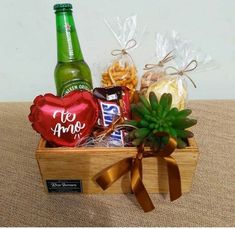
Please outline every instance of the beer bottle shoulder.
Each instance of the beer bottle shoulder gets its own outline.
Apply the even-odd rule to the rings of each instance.
[[[61,95],[64,85],[70,82],[74,82],[76,80],[87,82],[90,86],[92,89],[92,79],[91,72],[89,68],[89,67],[84,60],[78,60],[80,61],[66,62],[58,62],[56,66],[54,74],[57,87],[57,94],[60,95]]]
[[[60,77],[61,73],[63,76],[68,76],[66,75],[72,76],[76,78],[76,77],[87,78],[89,81],[90,79],[90,77],[89,77],[91,74],[90,69],[86,62],[83,60],[78,60],[80,61],[66,62],[58,62],[55,69],[55,76],[56,76]]]
[[[79,68],[84,65],[87,65],[85,61],[83,60],[76,60],[76,61],[60,62],[57,63],[56,68]]]

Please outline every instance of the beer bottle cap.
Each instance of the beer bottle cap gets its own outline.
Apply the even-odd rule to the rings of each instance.
[[[60,11],[64,11],[72,9],[72,4],[68,3],[63,3],[65,4],[55,4],[53,8],[55,9],[53,10]]]

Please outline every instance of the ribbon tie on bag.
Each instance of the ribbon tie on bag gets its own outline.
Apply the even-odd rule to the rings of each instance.
[[[163,158],[166,163],[167,167],[169,187],[170,197],[171,201],[178,199],[182,195],[181,188],[181,181],[179,169],[177,164],[174,158],[170,156],[174,151],[177,145],[176,140],[164,132],[158,132],[157,136],[169,136],[169,141],[164,147],[164,148],[157,151],[144,151],[144,144],[141,144],[137,149],[137,153],[135,157],[129,157],[119,161],[116,163],[106,168],[100,172],[95,176],[97,184],[104,190],[111,186],[118,179],[128,172],[132,173],[131,174],[131,188],[137,200],[142,208],[145,212],[149,212],[155,208],[145,187],[142,181],[142,159],[149,157],[158,157]]]
[[[127,42],[124,48],[122,49],[116,49],[112,50],[111,54],[114,56],[123,55],[127,54],[129,55],[127,51],[128,50],[129,50],[135,47],[137,44],[136,40],[132,39],[128,41]]]
[[[175,75],[186,76],[191,82],[196,89],[196,85],[195,83],[190,76],[189,77],[186,73],[190,72],[196,69],[198,65],[197,61],[195,60],[193,60],[189,62],[184,69],[180,70],[172,66],[167,67],[166,69],[167,74],[170,75]],[[167,70],[169,70],[170,69],[175,70],[175,72],[169,73],[171,72],[167,72]]]
[[[121,116],[120,116],[114,120],[110,125],[103,130],[101,131],[94,131],[93,134],[94,137],[99,137],[103,138],[111,134],[114,130],[118,128],[119,126],[120,125],[124,123],[124,118]]]
[[[111,55],[116,56],[123,55],[127,55],[130,59],[133,64],[134,62],[131,56],[127,51],[128,50],[129,50],[135,47],[137,44],[136,40],[132,39],[128,41],[127,42],[124,48],[122,49],[116,49],[112,50]],[[109,77],[113,85],[116,85],[116,80],[113,78],[112,73],[110,67],[108,71],[109,73]]]
[[[146,64],[144,68],[144,70],[148,70],[152,69],[156,67],[162,67],[168,62],[174,59],[175,57],[175,56],[171,54],[175,51],[173,50],[171,51],[168,53],[167,53],[165,57],[156,64]]]

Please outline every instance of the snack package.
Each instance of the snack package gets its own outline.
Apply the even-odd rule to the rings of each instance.
[[[189,41],[182,39],[178,33],[174,31],[166,34],[165,37],[171,50],[174,50],[175,57],[173,63],[165,68],[165,75],[155,83],[151,84],[148,88],[146,94],[147,99],[151,91],[155,92],[158,98],[164,93],[171,93],[173,97],[172,106],[177,108],[180,110],[185,109],[188,96],[188,92],[187,79],[192,83],[196,89],[196,85],[190,76],[191,72],[210,70],[216,67],[216,66],[211,57],[205,54],[200,50],[192,45]]]
[[[167,37],[159,33],[156,34],[155,43],[155,54],[154,59],[157,59],[156,63],[150,64],[146,64],[144,70],[146,70],[146,71],[141,78],[141,82],[140,91],[141,94],[145,94],[149,86],[154,83],[158,81],[162,77],[166,75],[165,70],[166,64],[171,61],[174,57],[174,50],[171,50],[171,46]]]
[[[111,53],[114,57],[114,59],[102,74],[102,78],[101,83],[103,87],[112,86],[125,86],[130,89],[130,98],[132,99],[138,82],[137,69],[134,63],[133,59],[129,53],[130,50],[137,47],[137,41],[141,34],[138,30],[137,25],[137,17],[135,14],[134,16],[128,17],[123,21],[118,17],[114,22],[112,26],[106,19],[105,21],[106,25],[107,25],[120,45],[120,49],[114,49]]]
[[[105,142],[106,147],[115,146],[125,146],[127,142],[126,143],[127,131],[124,129],[120,129],[116,128],[118,124],[123,124],[124,120],[130,119],[131,111],[130,112],[129,90],[127,87],[115,86],[116,87],[102,88],[95,88],[93,91],[94,96],[97,98],[99,107],[99,116],[98,120],[97,125],[101,131],[99,131],[94,135],[99,136],[103,135],[105,137],[105,141],[102,138],[102,145]],[[111,127],[110,131],[106,129],[109,128]],[[101,142],[95,141],[99,144]],[[120,120],[117,123],[118,118]]]
[[[175,107],[179,109],[179,110],[183,110],[186,106],[186,104],[188,93],[186,81],[183,77],[188,71],[193,71],[197,66],[197,62],[196,60],[192,60],[185,68],[184,70],[179,70],[173,67],[169,67],[166,71],[171,68],[176,71],[175,72],[169,73],[167,73],[156,82],[150,85],[147,90],[146,95],[147,98],[149,98],[149,94],[150,92],[154,92],[157,96],[159,99],[163,93],[171,93],[172,95],[172,107]],[[195,84],[189,76],[187,76],[192,82],[195,87],[197,86]]]

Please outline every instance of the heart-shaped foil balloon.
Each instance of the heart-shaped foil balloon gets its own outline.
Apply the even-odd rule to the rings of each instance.
[[[63,97],[54,96],[53,94],[46,94],[43,96],[41,95],[36,97],[33,103],[35,103],[30,107],[31,112],[28,117],[32,124],[33,129],[40,133],[43,138],[49,142],[55,144],[59,146],[67,146],[72,147],[80,144],[84,142],[86,138],[90,135],[93,128],[96,123],[98,116],[98,106],[96,100],[90,92],[86,91],[80,91],[76,90],[78,91],[73,91]]]

